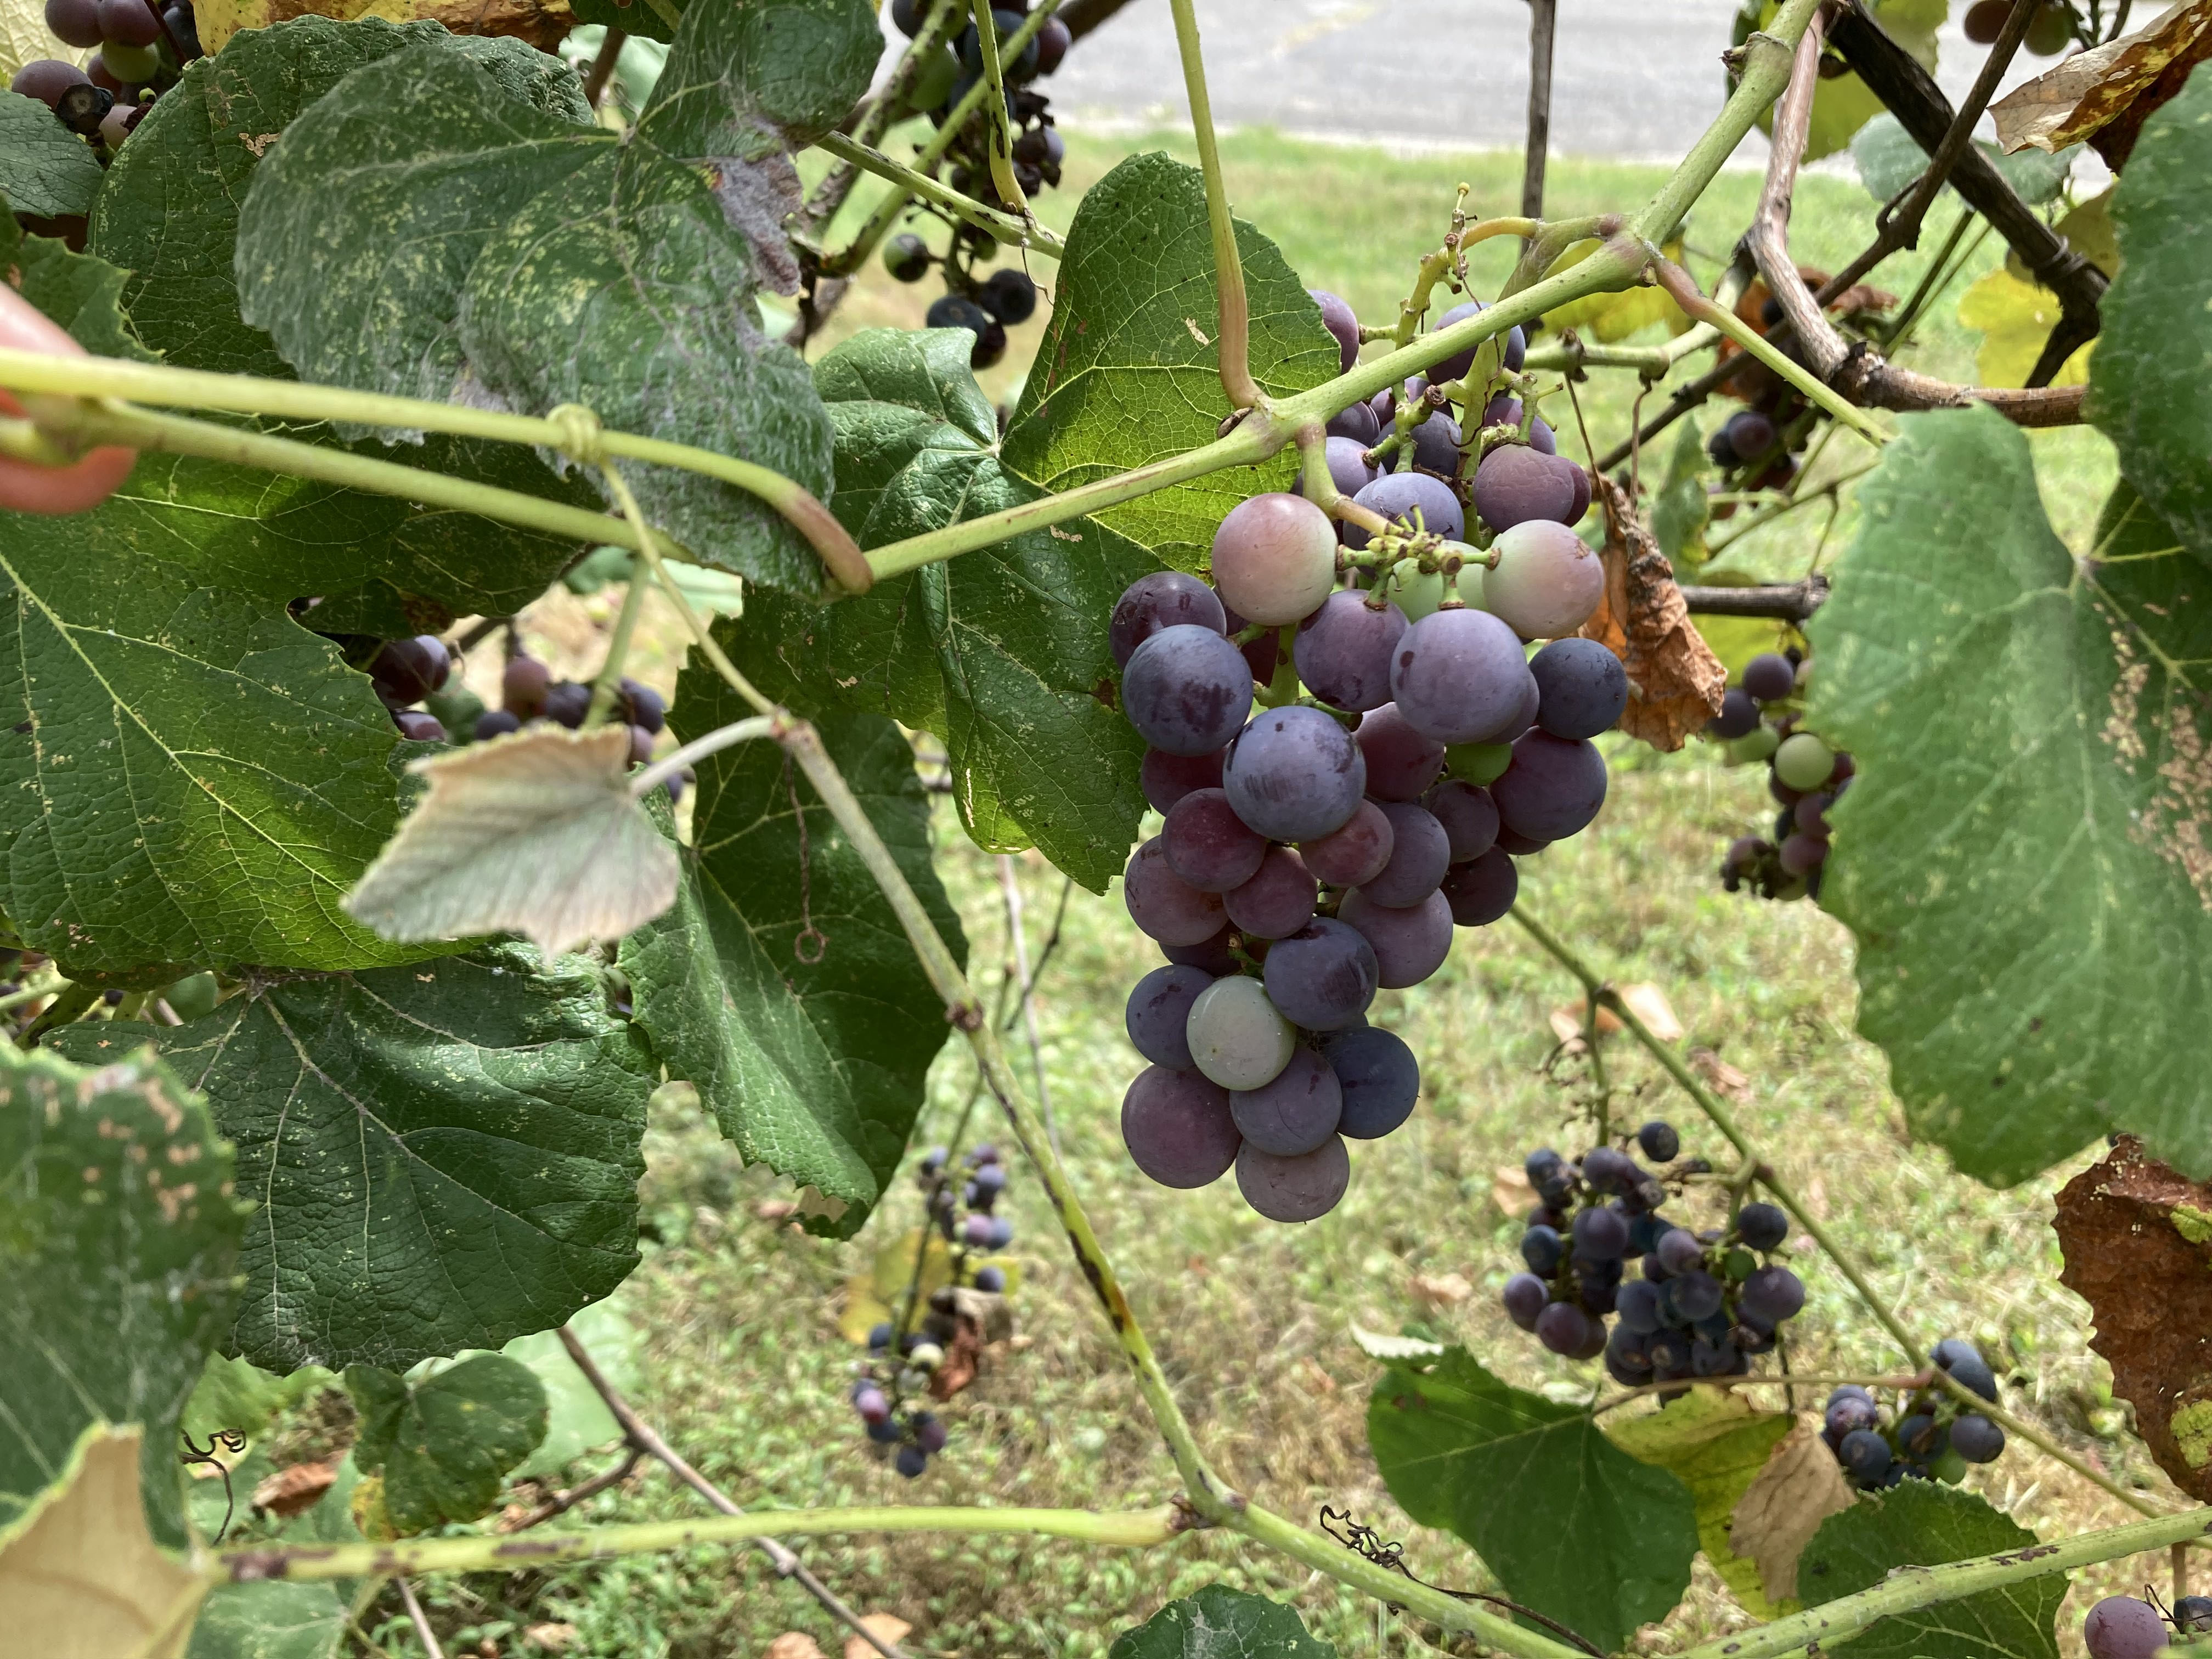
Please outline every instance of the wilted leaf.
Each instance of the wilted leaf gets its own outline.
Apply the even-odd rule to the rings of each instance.
[[[345,1373],[346,1387],[361,1414],[354,1458],[365,1474],[382,1473],[385,1511],[396,1532],[406,1536],[446,1522],[473,1521],[495,1505],[503,1477],[534,1450],[546,1431],[547,1407],[544,1389],[530,1368],[502,1355],[485,1353],[461,1361],[416,1382],[373,1366],[352,1365]]]
[[[1768,1463],[1770,1454],[1792,1427],[1788,1415],[1756,1410],[1739,1395],[1695,1388],[1651,1414],[1610,1420],[1607,1432],[1615,1444],[1640,1460],[1672,1472],[1688,1487],[1694,1504],[1698,1541],[1708,1559],[1749,1611],[1764,1619],[1774,1614],[1760,1598],[1759,1572],[1732,1547],[1729,1522],[1745,1493]]]
[[[895,1645],[908,1635],[913,1628],[910,1623],[892,1614],[877,1613],[862,1615],[860,1622],[886,1644]],[[857,1634],[847,1637],[843,1650],[845,1659],[875,1659],[878,1650]]]
[[[309,14],[345,22],[371,17],[398,23],[424,20],[438,23],[459,34],[515,37],[543,52],[552,52],[578,21],[566,0],[198,0],[194,14],[198,35],[206,53],[220,53],[235,33]]]
[[[1753,1568],[1747,1585],[1730,1576],[1729,1582],[1747,1609],[1764,1618],[1790,1610],[1797,1604],[1798,1565],[1803,1550],[1828,1516],[1850,1507],[1856,1498],[1834,1454],[1810,1423],[1798,1423],[1774,1449],[1738,1501],[1727,1524],[1730,1553]]]
[[[1633,503],[1625,489],[1601,474],[1591,480],[1606,516],[1609,533],[1602,552],[1607,578],[1606,598],[1580,632],[1607,645],[1626,665],[1631,691],[1620,729],[1662,750],[1678,750],[1719,710],[1726,687],[1726,672],[1697,631],[1668,561],[1635,515]]]
[[[0,1607],[4,1607],[10,1650],[46,1659],[173,1659],[182,1652],[206,1582],[158,1550],[148,1532],[139,1484],[140,1431],[94,1423],[85,1427],[56,1472],[53,1482],[0,1531]]]
[[[2115,168],[2122,165],[2142,121],[2161,102],[2174,94],[2192,66],[2212,50],[2212,0],[2184,0],[2131,33],[2066,57],[2052,69],[2020,86],[1990,106],[2001,147],[2010,152],[2028,145],[2049,152],[2104,132],[2114,123],[2128,117],[2127,143],[2116,157],[2102,141],[2097,146]]]
[[[580,732],[546,724],[410,763],[428,783],[428,792],[345,901],[346,912],[388,939],[409,942],[519,933],[554,955],[595,940],[616,940],[662,913],[674,902],[679,874],[677,855],[630,792],[629,728],[612,723]]]
[[[315,1462],[290,1465],[277,1470],[257,1483],[252,1491],[252,1507],[289,1519],[303,1512],[319,1502],[333,1485],[342,1455]]]
[[[1982,332],[1984,341],[1977,355],[1977,381],[1981,385],[2000,387],[2024,386],[2036,367],[2048,337],[2063,313],[2056,294],[2000,266],[1976,280],[1960,296],[1956,314],[1960,324]],[[2097,343],[2093,338],[2072,353],[2049,382],[2055,386],[2081,384],[2087,380],[2089,360]]]
[[[21,212],[47,217],[87,214],[105,176],[96,154],[84,140],[63,125],[52,110],[39,100],[9,89],[0,89],[0,189],[4,189],[8,204]]]
[[[2212,1498],[2212,1184],[2193,1182],[2147,1156],[2136,1137],[2124,1135],[2108,1158],[2075,1177],[2058,1194],[2053,1223],[2065,1256],[2060,1281],[2089,1303],[2096,1327],[2091,1345],[2112,1366],[2113,1392],[2135,1406],[2136,1428],[2160,1465],[2179,1487],[2201,1499]]]
[[[1307,1633],[1296,1611],[1290,1607],[1217,1584],[1206,1586],[1190,1597],[1168,1603],[1143,1625],[1121,1633],[1114,1642],[1108,1659],[1338,1659],[1335,1647]]]

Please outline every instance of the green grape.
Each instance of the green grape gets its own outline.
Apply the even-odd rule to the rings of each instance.
[[[1819,737],[1800,731],[1781,742],[1772,757],[1775,774],[1788,787],[1808,792],[1819,788],[1833,773],[1836,755]]]
[[[1512,763],[1513,752],[1510,744],[1462,744],[1447,745],[1445,766],[1449,776],[1478,787],[1486,786],[1501,775]]]
[[[1775,754],[1781,743],[1780,735],[1772,726],[1762,724],[1741,737],[1729,741],[1725,748],[1726,758],[1732,765],[1766,761]]]

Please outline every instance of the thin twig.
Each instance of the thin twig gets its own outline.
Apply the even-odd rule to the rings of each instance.
[[[583,84],[583,92],[588,104],[595,112],[599,108],[604,94],[617,63],[627,37],[623,30],[609,26]]]
[[[1682,586],[1680,590],[1692,614],[1771,618],[1800,623],[1809,618],[1827,597],[1829,584],[1826,577],[1815,574],[1798,582],[1746,586]]]
[[[504,1522],[496,1529],[507,1534],[526,1530],[553,1519],[628,1479],[647,1454],[635,1443],[627,1445],[625,1456],[620,1464],[589,1478],[572,1488],[559,1491],[540,1505],[510,1523]]]
[[[1775,106],[1770,155],[1759,204],[1745,238],[1769,289],[1791,327],[1813,371],[1825,382],[1831,380],[1848,354],[1848,347],[1817,305],[1787,251],[1787,234],[1796,173],[1807,143],[1825,41],[1822,24],[1817,15],[1798,45],[1790,85]]]
[[[427,1615],[407,1578],[401,1577],[394,1580],[404,1608],[428,1659],[445,1659],[442,1649],[429,1623]]]
[[[1033,984],[1024,934],[1024,908],[1015,860],[1011,855],[1000,854],[998,859],[1000,880],[1006,907],[1015,981],[1022,987],[1018,1006],[1030,1054],[1039,1109],[1056,1157],[1062,1154],[1048,1085],[1030,988]]]
[[[1530,0],[1530,77],[1521,207],[1522,216],[1540,220],[1543,210],[1552,95],[1553,67],[1557,0]]]

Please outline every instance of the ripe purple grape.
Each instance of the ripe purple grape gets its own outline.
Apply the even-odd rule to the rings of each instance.
[[[1746,1246],[1754,1250],[1769,1251],[1778,1249],[1787,1237],[1790,1220],[1785,1212],[1772,1204],[1756,1202],[1745,1205],[1735,1216],[1735,1228]]]
[[[443,742],[447,735],[441,723],[433,715],[424,711],[401,710],[394,712],[393,718],[402,738],[409,740]]]
[[[46,27],[52,34],[70,46],[85,49],[99,46],[102,40],[100,0],[46,0],[44,15]]]
[[[1402,637],[1392,668],[1392,693],[1396,709],[1406,723],[1436,742],[1446,744],[1487,741],[1516,714],[1530,679],[1521,642],[1507,623],[1485,611],[1457,607],[1439,611],[1412,625]]]
[[[1720,1281],[1701,1267],[1693,1267],[1667,1280],[1666,1295],[1674,1310],[1681,1318],[1693,1323],[1719,1313],[1723,1301],[1723,1289]]]
[[[1504,426],[1520,427],[1523,417],[1523,409],[1521,400],[1504,392],[1492,398],[1485,409],[1481,424],[1486,427]],[[1527,441],[1530,447],[1548,455],[1556,453],[1556,436],[1549,424],[1539,415],[1530,417]]]
[[[1840,1443],[1844,1437],[1856,1431],[1875,1429],[1878,1425],[1878,1413],[1872,1397],[1863,1389],[1850,1395],[1838,1389],[1829,1400],[1824,1411],[1824,1427],[1832,1443]]]
[[[1217,787],[1194,791],[1177,800],[1167,812],[1160,837],[1168,865],[1179,878],[1200,891],[1224,894],[1244,884],[1258,872],[1268,851],[1268,842],[1249,829],[1237,815],[1225,793]]]
[[[1415,730],[1395,703],[1387,703],[1364,714],[1356,732],[1357,743],[1366,761],[1366,792],[1382,802],[1419,800],[1435,782],[1445,763],[1445,744]]]
[[[1501,1301],[1510,1317],[1522,1330],[1534,1332],[1539,1319],[1549,1303],[1549,1292],[1543,1282],[1531,1273],[1521,1273],[1509,1278],[1502,1291]]]
[[[1640,1279],[1626,1283],[1620,1286],[1616,1300],[1616,1308],[1622,1327],[1641,1334],[1650,1335],[1660,1329],[1663,1322],[1660,1286],[1650,1281]]]
[[[1492,548],[1498,561],[1482,578],[1483,605],[1524,637],[1554,639],[1571,634],[1589,619],[1605,594],[1605,568],[1599,555],[1564,524],[1532,518],[1501,532]]]
[[[1155,836],[1135,851],[1125,872],[1124,899],[1132,918],[1144,933],[1164,945],[1195,945],[1211,938],[1223,925],[1224,915],[1222,896],[1194,889],[1175,874],[1167,860],[1162,838]]]
[[[1139,980],[1131,994],[1125,1012],[1125,1029],[1133,1045],[1149,1062],[1182,1072],[1196,1069],[1186,1037],[1189,1007],[1216,977],[1198,968],[1172,964],[1152,970]]]
[[[1197,967],[1216,978],[1239,972],[1241,966],[1235,950],[1237,933],[1226,921],[1215,934],[1194,945],[1160,945],[1161,955],[1172,965]]]
[[[1373,948],[1378,965],[1378,982],[1383,988],[1406,988],[1428,979],[1443,963],[1449,951],[1453,922],[1449,902],[1440,891],[1431,893],[1421,903],[1407,908],[1386,908],[1366,898],[1363,890],[1355,889],[1346,895],[1339,910],[1339,920],[1359,931]]]
[[[1513,763],[1490,787],[1504,827],[1528,837],[1550,842],[1577,833],[1594,819],[1607,797],[1607,778],[1602,757],[1589,741],[1563,739],[1540,730],[1528,732],[1515,742]]]
[[[1449,871],[1439,888],[1455,925],[1465,927],[1486,926],[1509,914],[1517,896],[1518,878],[1515,862],[1503,849],[1494,847],[1489,851]]]
[[[1826,862],[1830,848],[1826,839],[1800,833],[1792,833],[1783,838],[1779,844],[1778,860],[1784,870],[1794,876],[1802,877],[1817,869]]]
[[[1238,1186],[1249,1206],[1265,1218],[1284,1223],[1311,1221],[1333,1210],[1349,1186],[1349,1157],[1340,1137],[1333,1135],[1315,1150],[1294,1158],[1271,1154],[1248,1144],[1237,1153],[1236,1166]]]
[[[1448,415],[1439,410],[1415,427],[1412,441],[1414,465],[1447,477],[1456,477],[1460,469],[1462,434],[1460,425]]]
[[[1194,1072],[1177,1071],[1155,1065],[1139,1075],[1126,1093],[1120,1122],[1125,1146],[1140,1171],[1163,1186],[1187,1189],[1204,1187],[1225,1173],[1236,1158],[1241,1139],[1231,1117],[1227,1090]]]
[[[1682,1227],[1671,1227],[1659,1237],[1653,1251],[1669,1276],[1678,1276],[1701,1267],[1704,1261],[1704,1248],[1694,1234]]]
[[[1754,1269],[1743,1282],[1738,1304],[1745,1316],[1771,1328],[1795,1316],[1803,1308],[1805,1289],[1798,1276],[1786,1267],[1769,1264]]]
[[[444,685],[451,672],[451,656],[443,641],[432,635],[386,641],[368,665],[368,673],[380,695],[393,705],[403,707],[420,701]]]
[[[1985,1464],[1995,1461],[2003,1451],[2007,1439],[2002,1427],[1981,1413],[1966,1413],[1956,1419],[1951,1425],[1950,1445],[1967,1463]]]
[[[513,714],[505,710],[490,710],[479,716],[474,724],[472,734],[477,741],[485,741],[520,730],[522,722]]]
[[[1763,653],[1753,658],[1746,665],[1741,677],[1741,688],[1761,703],[1784,700],[1793,694],[1796,684],[1796,669],[1787,658],[1774,653]]]
[[[1395,1132],[1408,1119],[1419,1100],[1420,1070],[1412,1049],[1394,1033],[1377,1026],[1358,1025],[1322,1037],[1321,1052],[1338,1078],[1344,1099],[1339,1133],[1363,1139],[1378,1139]]]
[[[1351,405],[1331,418],[1324,428],[1327,436],[1345,438],[1357,444],[1363,451],[1375,447],[1381,438],[1381,426],[1371,406],[1364,402]],[[1370,480],[1379,474],[1379,469],[1370,469]]]
[[[1744,410],[1732,416],[1717,432],[1711,451],[1722,465],[1749,464],[1766,454],[1774,447],[1778,434],[1771,418],[1756,410]]]
[[[1271,840],[1293,842],[1320,838],[1343,826],[1357,811],[1366,785],[1367,768],[1362,748],[1337,720],[1316,708],[1291,706],[1260,711],[1232,743],[1224,769],[1223,786],[1240,817],[1254,830]]]
[[[1358,886],[1384,867],[1391,854],[1393,833],[1390,820],[1373,800],[1363,800],[1347,822],[1330,835],[1300,843],[1299,851],[1311,875],[1328,886],[1345,887]]]
[[[1243,725],[1252,704],[1253,679],[1242,653],[1221,634],[1192,624],[1169,626],[1140,642],[1124,671],[1121,692],[1124,714],[1152,747],[1188,757],[1207,754],[1229,744]]]
[[[1126,668],[1132,654],[1146,639],[1170,626],[1194,625],[1220,635],[1227,633],[1223,606],[1214,591],[1194,577],[1174,571],[1159,571],[1138,579],[1117,599],[1109,626],[1109,645],[1117,666]]]
[[[1335,1134],[1342,1110],[1342,1089],[1333,1070],[1316,1051],[1302,1047],[1294,1050],[1288,1063],[1276,1077],[1256,1090],[1230,1092],[1231,1115],[1248,1147],[1288,1159],[1313,1152]]]
[[[2084,1638],[2091,1659],[2150,1659],[2172,1641],[2164,1618],[2152,1604],[2131,1596],[2111,1596],[2100,1601],[2091,1608],[2085,1620]]]
[[[1369,902],[1391,908],[1424,903],[1437,889],[1451,863],[1451,843],[1443,826],[1424,806],[1392,801],[1380,807],[1393,828],[1393,852],[1383,868],[1358,889]]]
[[[1321,701],[1350,712],[1365,712],[1389,701],[1390,669],[1394,653],[1407,625],[1402,611],[1394,604],[1374,605],[1368,596],[1347,590],[1334,593],[1297,627],[1292,653],[1300,679]]]
[[[1540,695],[1535,722],[1553,736],[1571,739],[1592,738],[1614,726],[1626,708],[1628,688],[1625,666],[1613,651],[1597,641],[1575,637],[1557,637],[1534,655],[1528,665]]]
[[[1474,471],[1473,487],[1474,505],[1484,525],[1499,532],[1524,522],[1546,520],[1565,524],[1572,521],[1576,488],[1571,464],[1526,445],[1510,443],[1493,446]]]
[[[1517,1245],[1522,1260],[1529,1271],[1547,1279],[1555,1274],[1565,1255],[1565,1245],[1559,1231],[1547,1223],[1532,1223],[1524,1232]]]
[[[1574,1252],[1578,1260],[1600,1262],[1621,1259],[1630,1241],[1627,1218],[1615,1208],[1604,1206],[1584,1208],[1576,1215],[1572,1227]]]
[[[1309,1031],[1334,1031],[1352,1024],[1364,1014],[1376,991],[1380,969],[1372,947],[1357,929],[1333,918],[1315,918],[1295,933],[1277,940],[1267,951],[1262,979],[1269,1000],[1287,1020]]]
[[[1269,492],[1247,499],[1226,514],[1212,538],[1211,574],[1224,604],[1251,623],[1272,626],[1293,624],[1317,608],[1335,584],[1337,543],[1334,522],[1312,502],[1291,493]]]
[[[1462,538],[1465,528],[1465,512],[1449,486],[1437,478],[1419,472],[1395,472],[1387,474],[1356,493],[1355,501],[1389,520],[1419,527],[1452,541]],[[1344,527],[1345,545],[1356,550],[1365,548],[1370,540],[1367,531],[1349,522]]]
[[[102,44],[115,43],[138,48],[152,47],[161,37],[158,17],[144,0],[100,0],[99,18]]]
[[[64,94],[72,88],[88,85],[88,77],[75,66],[52,59],[36,59],[24,64],[10,79],[10,90],[37,100],[53,108],[58,106]]]
[[[1295,850],[1263,844],[1265,853],[1254,876],[1224,895],[1223,901],[1229,920],[1246,937],[1279,940],[1297,932],[1311,920],[1318,894],[1316,882]]]
[[[1447,837],[1449,864],[1459,865],[1480,857],[1494,845],[1500,821],[1494,803],[1486,788],[1449,777],[1431,788],[1423,797],[1422,804],[1443,828]]]
[[[1536,1322],[1535,1334],[1547,1350],[1568,1358],[1583,1358],[1592,1346],[1594,1331],[1597,1341],[1602,1343],[1603,1323],[1572,1303],[1553,1302],[1544,1309]]]
[[[1462,379],[1473,367],[1475,353],[1480,347],[1471,347],[1434,365],[1428,373],[1436,382]],[[1518,325],[1508,331],[1500,348],[1503,368],[1516,373],[1525,358],[1525,336]],[[1446,312],[1437,321],[1435,330],[1441,331],[1475,315],[1486,308],[1481,301],[1471,299]]]
[[[1992,1403],[1998,1398],[1996,1380],[1990,1365],[1974,1346],[1963,1339],[1948,1338],[1938,1343],[1931,1356],[1934,1363],[1972,1392]]]
[[[1337,342],[1340,356],[1340,373],[1348,373],[1357,362],[1359,350],[1359,324],[1349,304],[1335,295],[1322,290],[1310,289],[1307,291],[1319,309],[1322,323]]]
[[[1156,749],[1148,749],[1140,766],[1140,787],[1150,806],[1165,814],[1184,796],[1199,789],[1219,787],[1226,750],[1224,747],[1202,755],[1188,757],[1175,755]]]

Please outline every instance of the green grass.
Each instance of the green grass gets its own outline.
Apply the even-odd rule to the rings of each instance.
[[[1328,1503],[1406,1541],[1413,1570],[1434,1583],[1479,1588],[1482,1568],[1454,1539],[1414,1528],[1388,1499],[1366,1448],[1363,1413],[1376,1370],[1348,1334],[1424,1322],[1522,1385],[1586,1395],[1594,1370],[1545,1356],[1495,1309],[1518,1226],[1491,1199],[1494,1174],[1539,1143],[1578,1147],[1593,1091],[1576,1062],[1558,1063],[1547,1013],[1571,1001],[1572,981],[1510,923],[1462,936],[1446,970],[1413,994],[1385,994],[1376,1017],[1407,1036],[1425,1066],[1425,1103],[1404,1132],[1357,1152],[1352,1191],[1335,1214],[1303,1229],[1259,1221],[1224,1183],[1200,1194],[1167,1193],[1135,1175],[1117,1140],[1118,1099],[1137,1066],[1119,1028],[1127,987],[1151,960],[1115,897],[1076,894],[1040,996],[1041,1060],[1071,1172],[1208,1452],[1253,1498],[1307,1522]],[[2050,1194],[2070,1168],[2007,1193],[1983,1189],[1907,1139],[1879,1053],[1853,1037],[1850,938],[1820,910],[1726,896],[1712,875],[1723,843],[1771,811],[1759,776],[1640,751],[1621,754],[1613,799],[1593,830],[1525,864],[1528,905],[1613,976],[1661,987],[1695,1048],[1746,1076],[1741,1116],[1887,1297],[1926,1338],[1967,1333],[2011,1366],[2027,1406],[2072,1445],[2130,1482],[2163,1486],[2115,1407],[2080,1303],[2057,1287]],[[744,1170],[676,1090],[658,1101],[643,1198],[653,1242],[620,1301],[648,1333],[636,1403],[690,1457],[747,1506],[896,1501],[1148,1507],[1174,1494],[1176,1476],[1028,1171],[1017,1163],[1010,1200],[1024,1271],[1017,1337],[949,1411],[953,1443],[918,1484],[876,1462],[843,1401],[854,1351],[836,1334],[843,1284],[918,1214],[907,1187],[855,1243],[823,1244],[760,1217],[759,1206],[789,1195],[764,1170]],[[916,1653],[1096,1656],[1164,1601],[1216,1580],[1284,1597],[1345,1654],[1408,1653],[1419,1644],[1367,1601],[1236,1540],[1202,1533],[1143,1556],[1018,1540],[817,1540],[804,1554],[853,1603],[912,1620]],[[1464,180],[1480,212],[1507,210],[1518,194],[1516,156],[1399,158],[1243,132],[1224,146],[1232,196],[1314,285],[1334,288],[1370,319],[1389,316]],[[476,1637],[534,1620],[573,1625],[568,1655],[621,1659],[762,1655],[780,1632],[806,1630],[834,1653],[839,1632],[755,1554],[702,1551],[444,1588],[440,1619]],[[2018,1444],[1970,1483],[2029,1527],[2059,1534],[2125,1518],[2120,1505]],[[1807,1252],[1810,1299],[1792,1359],[1810,1370],[1883,1370],[1896,1358],[1838,1274]],[[974,972],[994,984],[1006,947],[996,870],[939,811],[940,866],[967,921]],[[2079,431],[2035,434],[2055,523],[2079,547],[2114,471],[2103,440]],[[1868,238],[1873,204],[1854,182],[1816,175],[1799,185],[1793,246],[1802,261],[1834,267]],[[1682,1127],[1686,1150],[1720,1159],[1726,1150],[1654,1064],[1615,1042],[1607,1049],[1615,1121],[1664,1114]],[[1812,510],[1745,539],[1727,562],[1753,574],[1793,575],[1852,533],[1848,505],[1825,544]],[[1656,168],[1557,161],[1549,204],[1559,214],[1632,205],[1656,185]],[[1954,321],[1955,292],[1999,257],[1986,245],[1930,312],[1908,361],[1934,374],[1972,379],[1975,337]],[[1694,264],[1707,282],[1753,204],[1756,176],[1724,174],[1687,227]],[[1127,145],[1072,138],[1066,189],[1045,198],[1042,216],[1064,228],[1079,191],[1130,150],[1188,146],[1165,134]],[[918,322],[933,287],[900,288],[875,269],[831,329]],[[1664,1647],[1745,1623],[1704,1565],[1684,1607],[1645,1645]],[[936,1066],[918,1147],[947,1133],[973,1084],[964,1047],[951,1044]],[[564,599],[528,619],[538,648],[595,665],[593,623]],[[647,1474],[586,1508],[585,1521],[666,1516],[690,1501]],[[1626,429],[1634,378],[1596,370],[1582,395],[1598,444]],[[2159,1563],[2137,1559],[2084,1575],[2060,1626],[2073,1651],[2087,1599],[2155,1576]],[[1061,882],[1030,858],[1020,861],[1035,948]],[[1902,294],[1918,280],[1924,252],[1896,258],[1878,280]],[[1493,289],[1506,254],[1492,244],[1476,258],[1479,287]],[[1455,1274],[1474,1289],[1456,1303],[1423,1291]],[[656,624],[651,661],[672,668],[672,636]],[[1019,383],[1015,362],[986,378],[1002,399]],[[1864,448],[1844,440],[1826,464],[1858,465]],[[1035,323],[1016,331],[1016,358],[1034,347]]]

